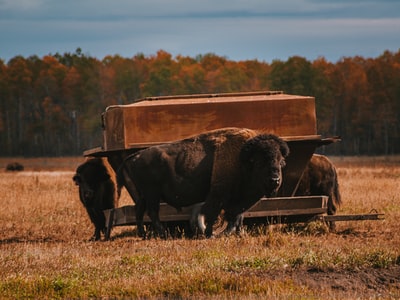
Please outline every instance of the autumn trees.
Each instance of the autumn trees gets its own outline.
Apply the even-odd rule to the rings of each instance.
[[[326,149],[328,152],[340,155],[383,155],[399,153],[400,149],[399,131],[400,119],[400,71],[398,67],[400,62],[400,52],[392,53],[387,51],[381,56],[374,59],[365,59],[361,57],[343,58],[335,64],[328,62],[322,57],[310,63],[306,59],[299,57],[290,57],[287,62],[275,61],[271,64],[270,81],[270,88],[283,90],[287,93],[306,95],[315,96],[318,121],[318,132],[323,135],[342,135],[342,143]]]
[[[400,51],[394,53],[387,51],[377,58],[347,57],[333,64],[321,58],[311,62],[302,57],[294,56],[285,61],[262,62],[254,60],[236,62],[213,54],[200,55],[195,57],[174,56],[162,50],[151,56],[138,54],[131,58],[125,58],[118,55],[107,56],[101,60],[86,55],[78,48],[75,53],[55,54],[41,58],[34,56],[26,58],[17,55],[6,63],[0,59],[0,155],[9,156],[80,155],[83,150],[102,145],[101,114],[108,105],[126,104],[148,96],[206,93],[219,93],[264,90],[281,90],[286,93],[315,96],[318,121],[318,132],[324,136],[341,135],[342,142],[324,149],[330,154],[345,155],[362,155],[392,154],[400,152]]]

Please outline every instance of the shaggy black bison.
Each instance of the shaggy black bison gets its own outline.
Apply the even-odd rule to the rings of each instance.
[[[115,173],[105,158],[88,158],[85,162],[77,167],[76,174],[73,176],[73,180],[78,187],[79,185],[79,197],[87,212],[91,221],[95,227],[94,233],[91,239],[96,240],[100,240],[101,236],[101,232],[105,233],[106,224],[103,210],[107,209],[116,208],[121,190],[117,186]]]
[[[21,163],[17,162],[13,162],[8,164],[7,163],[6,170],[9,171],[22,171],[24,170],[24,166]]]
[[[164,236],[164,231],[158,215],[160,201],[166,202],[177,209],[197,203],[204,202],[199,214],[199,226],[208,238],[212,235],[212,227],[222,209],[231,228],[236,226],[242,213],[249,208],[263,196],[271,196],[277,191],[281,184],[282,178],[282,168],[285,164],[285,159],[289,153],[289,149],[286,143],[277,136],[268,134],[260,134],[253,130],[240,128],[222,128],[197,135],[186,139],[141,150],[126,159],[123,166],[136,190],[133,198],[136,204],[136,218],[139,234],[145,236],[143,224],[143,216],[146,211],[152,221],[153,227],[160,236]]]
[[[324,195],[328,196],[328,215],[334,215],[342,202],[339,190],[338,178],[336,169],[334,165],[326,156],[314,154],[311,158],[305,169],[296,192],[296,196],[301,196]],[[335,225],[332,221],[329,228],[334,229]]]

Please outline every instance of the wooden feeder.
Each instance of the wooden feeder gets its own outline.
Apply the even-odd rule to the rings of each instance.
[[[113,168],[117,170],[126,156],[139,150],[151,146],[180,140],[210,130],[227,127],[236,127],[253,129],[263,133],[271,133],[279,136],[287,142],[290,149],[290,154],[286,161],[286,166],[283,173],[283,183],[280,191],[279,198],[263,199],[249,210],[249,217],[261,216],[266,210],[270,216],[272,211],[276,214],[288,212],[292,215],[296,213],[304,215],[304,210],[309,210],[309,215],[321,214],[326,212],[326,197],[300,197],[293,203],[293,198],[298,184],[306,165],[317,147],[334,142],[335,138],[323,139],[317,132],[317,122],[314,97],[309,96],[289,95],[279,91],[262,91],[256,92],[152,97],[142,99],[127,105],[116,105],[107,107],[102,115],[103,137],[103,144],[97,148],[85,151],[84,156],[103,156],[107,157]],[[105,212],[109,228],[126,223],[135,224],[134,207],[129,208],[119,208]],[[182,215],[171,213],[171,207],[163,203],[160,212],[160,219],[168,221],[173,214],[175,220],[188,220],[190,215],[190,208],[183,210]],[[132,197],[134,188],[128,178],[125,187]],[[285,203],[293,205],[285,209],[281,208]]]

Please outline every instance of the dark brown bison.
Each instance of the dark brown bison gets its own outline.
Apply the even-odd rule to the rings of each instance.
[[[339,190],[338,178],[335,166],[326,156],[314,154],[307,165],[301,178],[296,194],[298,196],[302,196],[323,195],[328,196],[328,201],[327,205],[328,211],[328,215],[334,215],[342,202]],[[331,229],[334,229],[335,225],[333,221],[330,224]]]
[[[21,163],[17,162],[13,162],[8,164],[7,163],[6,170],[9,171],[22,171],[24,170],[24,166]]]
[[[101,236],[101,232],[105,233],[106,224],[103,210],[108,209],[115,208],[119,199],[120,191],[116,184],[116,180],[115,173],[105,158],[88,158],[83,164],[79,165],[73,178],[74,183],[79,186],[79,194],[80,200],[86,209],[91,221],[95,225],[95,230],[92,239],[96,240],[100,240]]]
[[[137,212],[136,219],[139,233],[144,235],[143,218],[145,210],[152,221],[154,228],[159,235],[164,236],[164,232],[158,215],[160,200],[178,208],[188,206],[198,203],[204,202],[199,215],[199,221],[200,229],[205,231],[207,237],[212,236],[212,227],[222,209],[225,211],[225,218],[232,227],[238,224],[237,220],[241,213],[250,207],[263,196],[270,196],[276,192],[280,185],[282,176],[281,170],[285,163],[285,158],[289,152],[287,144],[275,135],[261,134],[249,129],[231,128],[225,128],[211,131],[182,140],[171,143],[155,146],[142,150],[127,158],[123,166],[136,189],[134,197]]]

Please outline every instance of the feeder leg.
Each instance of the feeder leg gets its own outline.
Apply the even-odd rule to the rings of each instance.
[[[114,213],[115,209],[113,209],[110,211],[108,223],[106,229],[105,236],[105,240],[109,240],[110,238],[111,230],[113,225],[114,219],[113,221],[114,217]]]

